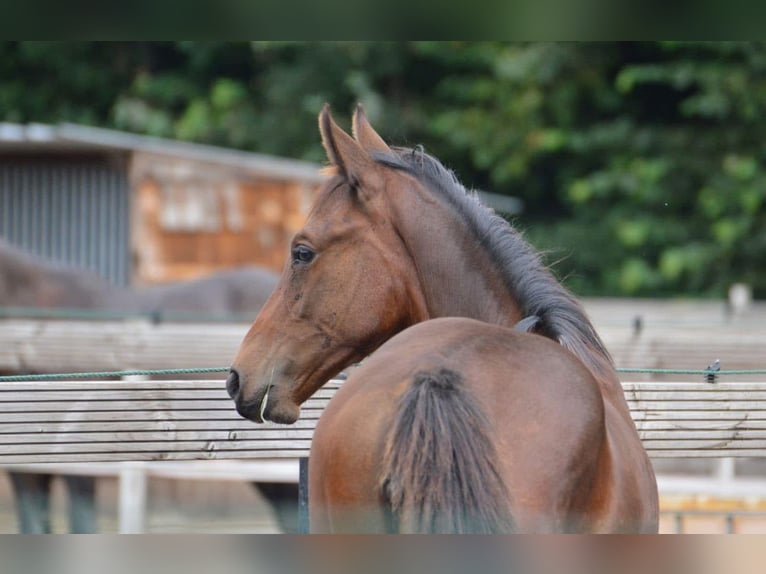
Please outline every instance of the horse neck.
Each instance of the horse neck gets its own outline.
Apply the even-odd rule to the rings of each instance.
[[[396,216],[398,230],[412,259],[427,315],[424,319],[455,316],[466,317],[504,326],[514,326],[522,317],[520,308],[505,285],[500,272],[487,253],[477,243],[458,216],[446,206],[437,205],[425,212],[410,204],[403,205]]]
[[[401,202],[396,214],[397,228],[413,260],[428,314],[427,318],[454,316],[467,317],[502,326],[511,327],[524,317],[524,307],[509,289],[503,278],[503,271],[467,228],[461,216],[449,207],[432,200],[428,203],[430,208],[425,210],[412,199]],[[619,378],[609,357],[591,348],[589,343],[578,342],[566,336],[553,337],[580,358],[598,380],[605,397],[623,411],[628,412]],[[519,269],[519,274],[528,273],[530,269]]]
[[[0,244],[3,249],[0,250],[0,305],[9,306],[34,306],[39,294],[46,285],[46,269],[39,265],[35,265],[32,260],[22,253],[15,250],[11,250]]]

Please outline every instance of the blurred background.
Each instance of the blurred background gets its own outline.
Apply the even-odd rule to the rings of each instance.
[[[4,122],[57,124],[67,122],[317,162],[325,161],[314,125],[322,103],[330,102],[342,123],[356,102],[363,102],[373,123],[387,140],[410,145],[420,144],[455,170],[467,186],[522,199],[523,215],[517,222],[539,248],[551,250],[559,272],[580,295],[723,296],[731,283],[746,281],[760,297],[766,289],[763,266],[766,232],[763,219],[764,169],[762,163],[766,105],[766,47],[761,43],[587,43],[543,44],[473,43],[174,43],[5,43],[0,46],[0,117]]]
[[[766,228],[766,43],[648,42],[637,43],[303,42],[2,42],[0,50],[0,240],[36,260],[94,273],[106,286],[98,309],[231,317],[245,326],[255,315],[283,265],[293,233],[301,227],[321,178],[318,172],[324,158],[315,122],[320,108],[329,101],[337,121],[347,129],[354,104],[362,102],[373,125],[389,143],[423,147],[455,171],[461,181],[526,233],[565,284],[583,299],[619,366],[703,369],[717,358],[725,369],[766,367]],[[701,479],[695,488],[666,493],[664,530],[715,531],[730,529],[766,531],[766,467],[760,460],[700,461],[658,461],[658,471]],[[151,486],[154,531],[176,530],[200,521],[214,530],[279,529],[256,492],[243,484],[155,480]],[[262,274],[265,293],[252,297],[225,278],[219,291],[190,296],[188,286],[168,295],[168,283],[178,285],[245,268]],[[107,531],[114,526],[115,479],[98,478],[99,528]],[[16,528],[11,483],[0,476],[0,525],[5,533]],[[0,306],[83,306],[30,298],[0,301]],[[749,481],[743,490],[721,489],[721,482],[739,478]],[[226,365],[236,345],[210,362]],[[208,306],[214,297],[233,301],[229,306]],[[34,370],[61,370],[61,362]]]

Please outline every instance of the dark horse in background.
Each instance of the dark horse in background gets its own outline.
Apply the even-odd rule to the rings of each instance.
[[[156,318],[172,318],[175,313],[199,316],[256,315],[275,286],[278,278],[274,272],[256,267],[244,267],[222,271],[200,279],[159,285],[132,290],[117,287],[91,272],[45,261],[16,248],[0,238],[0,307],[44,307],[147,314]],[[21,533],[50,533],[49,498],[51,475],[11,472],[11,477],[14,488]],[[94,479],[86,476],[66,476],[70,510],[70,532],[95,532]],[[273,504],[281,529],[290,532],[297,531],[297,486],[293,484],[269,483],[255,483],[256,488]]]
[[[302,403],[338,371],[370,355],[332,398],[316,427],[309,464],[309,506],[312,532],[657,532],[658,496],[653,470],[634,425],[613,362],[579,302],[557,280],[516,230],[477,200],[438,161],[419,150],[390,148],[368,123],[360,106],[353,118],[354,138],[336,125],[326,106],[318,121],[333,176],[320,191],[304,228],[295,236],[280,283],[248,332],[232,365],[226,386],[240,414],[256,422],[295,423]]]
[[[92,273],[67,268],[40,260],[12,246],[0,238],[0,306],[27,307],[63,307],[77,309],[106,309],[111,296],[111,285]],[[51,533],[49,501],[52,475],[11,472],[10,476],[14,491],[20,533]],[[69,530],[74,533],[88,533],[96,531],[94,502],[95,492],[95,481],[91,477],[77,476],[64,476],[69,497]],[[27,374],[23,373],[0,373],[5,374]]]

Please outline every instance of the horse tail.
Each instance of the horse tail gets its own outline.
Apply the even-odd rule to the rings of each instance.
[[[401,398],[385,447],[381,480],[382,495],[386,506],[389,530],[395,532],[430,533],[505,533],[514,531],[514,524],[510,510],[510,499],[498,468],[498,455],[489,435],[489,425],[477,401],[467,392],[462,377],[453,370],[443,368],[432,372],[418,372]]]

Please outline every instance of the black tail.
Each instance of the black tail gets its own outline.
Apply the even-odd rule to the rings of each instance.
[[[414,376],[412,384],[402,397],[386,446],[383,463],[382,492],[390,511],[392,531],[426,533],[506,533],[514,530],[508,493],[499,473],[497,453],[489,437],[488,424],[478,404],[466,391],[462,376],[446,368],[433,372],[419,372]]]

